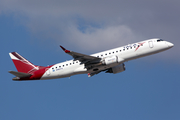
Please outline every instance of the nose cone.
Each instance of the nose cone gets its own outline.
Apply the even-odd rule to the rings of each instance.
[[[175,45],[169,42],[167,42],[168,47],[172,48],[172,47]]]

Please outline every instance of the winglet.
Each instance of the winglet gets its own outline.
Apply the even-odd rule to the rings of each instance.
[[[65,49],[64,47],[60,46],[63,50],[65,53],[69,53],[70,51]]]

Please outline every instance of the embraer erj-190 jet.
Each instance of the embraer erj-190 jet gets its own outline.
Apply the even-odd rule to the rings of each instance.
[[[8,72],[16,76],[12,79],[16,81],[29,80],[39,80],[52,79],[68,77],[79,74],[88,74],[88,78],[103,71],[107,73],[114,73],[114,74],[125,71],[125,67],[124,62],[146,56],[164,51],[173,47],[174,46],[172,43],[165,41],[161,39],[150,39],[148,40],[143,41],[136,43],[131,44],[121,47],[120,47],[105,51],[90,55],[88,55],[68,50],[61,46],[60,46],[63,50],[66,53],[72,56],[74,60],[71,60],[64,62],[45,67],[41,66],[38,66],[33,64],[24,58],[16,52],[13,52],[9,53],[10,56],[16,67],[18,72],[14,71],[10,71]]]

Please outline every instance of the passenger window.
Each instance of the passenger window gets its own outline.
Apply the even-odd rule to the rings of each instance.
[[[64,65],[63,66],[64,68]]]
[[[107,55],[106,53],[105,55]]]
[[[114,52],[113,53],[114,55]]]
[[[109,54],[111,54],[110,52]]]
[[[116,51],[117,53],[119,52],[117,51]]]
[[[103,56],[102,54],[101,56]]]

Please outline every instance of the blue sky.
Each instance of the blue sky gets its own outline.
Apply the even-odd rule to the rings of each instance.
[[[112,5],[108,6],[108,2],[102,5],[97,5],[94,9],[99,11],[93,14],[89,12],[91,7],[96,3],[92,2],[82,4],[89,7],[78,7],[75,3],[71,6],[64,8],[66,12],[58,8],[54,0],[51,5],[55,7],[55,11],[50,8],[45,12],[47,16],[44,16],[44,8],[38,5],[34,6],[36,2],[28,3],[27,1],[23,3],[24,7],[18,7],[18,2],[13,4],[3,1],[0,5],[0,39],[1,43],[0,52],[1,57],[0,61],[1,69],[0,92],[0,119],[5,120],[17,119],[22,120],[42,119],[47,120],[51,119],[76,120],[90,120],[94,119],[105,120],[113,119],[134,120],[157,120],[161,119],[166,120],[180,120],[180,87],[179,75],[180,59],[178,51],[179,39],[177,17],[174,12],[178,3],[174,1],[171,3],[165,2],[161,9],[158,8],[158,3],[153,9],[150,3],[141,2],[149,7],[139,9],[138,5],[129,6],[125,1],[121,1],[122,5],[118,7],[116,2],[112,2]],[[45,66],[50,65],[67,60],[72,59],[69,55],[65,54],[59,47],[60,44],[77,52],[88,54],[105,50],[132,42],[136,42],[155,37],[161,37],[175,44],[173,48],[158,54],[131,61],[125,63],[126,67],[126,71],[116,74],[109,74],[101,73],[90,78],[85,75],[77,75],[70,78],[38,81],[24,81],[22,82],[12,81],[13,76],[7,71],[16,69],[8,54],[9,52],[16,51],[34,64]],[[141,18],[145,21],[139,21],[140,19],[133,15],[142,10],[146,13],[141,13]],[[123,6],[128,6],[129,9],[124,9],[125,12],[121,13],[117,16],[116,10],[121,11]],[[163,11],[169,5],[172,11]],[[105,15],[101,14],[100,8],[105,11]],[[114,33],[122,32],[115,36]],[[50,3],[47,0],[45,6]],[[134,17],[134,21],[131,21],[131,17]],[[65,1],[63,5],[67,6]],[[26,6],[26,2],[30,7]],[[108,12],[112,7],[112,11]],[[56,9],[60,11],[56,13]],[[160,14],[160,18],[156,19]],[[142,26],[138,26],[141,22]],[[150,18],[151,20],[145,20]],[[131,9],[133,6],[134,10]]]

